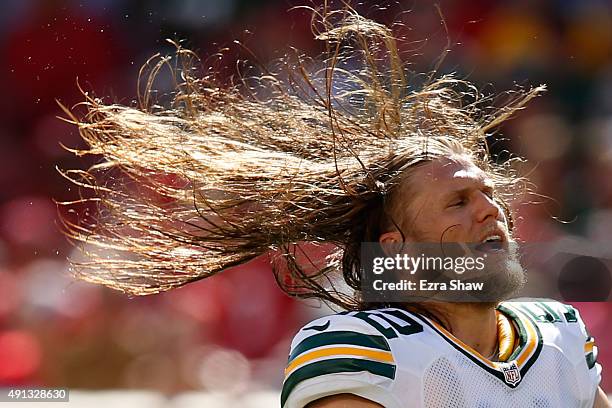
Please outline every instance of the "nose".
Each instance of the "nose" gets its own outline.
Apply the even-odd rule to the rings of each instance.
[[[498,204],[491,198],[482,192],[477,192],[477,197],[475,201],[475,217],[478,222],[485,222],[491,217],[494,219],[500,219],[503,213],[500,208]]]

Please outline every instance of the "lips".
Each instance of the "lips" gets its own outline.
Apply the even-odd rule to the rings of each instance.
[[[498,242],[487,242],[479,244],[475,246],[475,250],[479,251],[480,252],[494,252],[503,251],[506,249],[504,243],[500,241]]]
[[[475,246],[474,249],[481,252],[492,252],[505,251],[507,248],[507,240],[504,232],[498,230],[488,232]]]

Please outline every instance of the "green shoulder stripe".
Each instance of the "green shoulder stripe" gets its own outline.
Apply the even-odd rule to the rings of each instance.
[[[364,371],[391,379],[395,378],[396,365],[391,364],[351,358],[339,358],[314,362],[296,370],[285,380],[281,395],[281,407],[284,405],[288,397],[297,384],[305,380],[323,375],[336,373],[349,372],[359,372]]]
[[[546,318],[546,314],[544,313],[542,308],[537,306],[532,303],[518,303],[517,305],[519,309],[531,317],[534,321],[539,322],[549,322]]]
[[[594,367],[597,361],[597,358],[596,353],[592,352],[590,352],[585,356],[588,368],[591,369]]]
[[[598,355],[598,348],[593,346],[593,350],[585,355],[586,360],[588,368],[590,369],[594,367],[597,361]],[[588,337],[586,342],[593,341],[593,337]]]
[[[518,304],[519,308],[527,313],[537,321],[540,322],[547,323],[563,322],[563,316],[566,322],[571,323],[577,322],[577,317],[575,309],[569,305],[559,304],[563,311],[561,312],[554,310],[550,305],[545,302],[522,302]]]
[[[299,355],[306,351],[319,347],[329,345],[353,345],[367,347],[387,351],[391,350],[386,340],[383,336],[374,335],[370,335],[349,331],[331,331],[317,334],[306,338],[299,343],[292,351],[289,357],[289,362]]]
[[[566,319],[566,321],[570,323],[578,321],[576,311],[572,306],[568,305],[564,305],[565,310],[564,315]]]
[[[546,303],[542,302],[538,302],[537,304],[544,309],[546,313],[545,317],[546,321],[551,322],[562,322],[561,316],[548,305]]]

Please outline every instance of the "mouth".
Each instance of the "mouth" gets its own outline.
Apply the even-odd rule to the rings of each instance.
[[[486,253],[505,252],[508,248],[508,244],[504,234],[499,232],[490,233],[477,243],[474,248],[477,251]]]

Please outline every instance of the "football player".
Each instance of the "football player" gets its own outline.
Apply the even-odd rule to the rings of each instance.
[[[606,396],[599,387],[601,368],[597,361],[597,348],[575,308],[556,302],[510,302],[450,303],[431,301],[417,305],[400,303],[389,307],[351,311],[321,318],[306,325],[293,340],[282,393],[282,407],[336,408],[341,407],[510,407],[607,407]],[[395,226],[381,231],[380,242],[486,242],[490,236],[507,243],[511,237],[503,210],[495,198],[494,181],[470,159],[471,152],[449,149],[431,153],[426,161],[405,170],[406,184],[396,192],[404,203],[395,218],[411,220],[403,235]],[[520,286],[523,279],[522,270],[509,263],[496,265],[504,281],[497,282],[509,292],[494,295],[504,297]]]
[[[87,171],[64,171],[65,176],[96,194],[90,199],[100,210],[94,223],[66,224],[69,235],[84,244],[87,261],[72,260],[75,276],[136,295],[155,293],[193,282],[265,254],[270,257],[281,288],[293,296],[318,298],[347,311],[319,319],[303,327],[293,339],[280,402],[284,408],[387,407],[580,407],[607,406],[599,384],[601,375],[596,346],[575,308],[554,302],[505,302],[524,282],[523,270],[511,256],[496,266],[489,301],[458,303],[438,301],[385,303],[365,299],[362,292],[361,243],[495,243],[505,248],[512,239],[511,198],[524,191],[522,180],[512,172],[512,162],[493,163],[487,149],[487,135],[543,90],[516,91],[507,103],[492,111],[473,85],[450,76],[407,76],[391,29],[366,19],[349,8],[335,11],[315,10],[313,32],[327,44],[325,57],[311,60],[301,56],[284,60],[279,74],[268,70],[260,77],[229,88],[221,85],[212,71],[199,78],[192,69],[193,53],[178,47],[177,87],[172,108],[163,110],[154,102],[152,87],[156,75],[168,61],[164,58],[153,64],[138,107],[108,105],[87,95],[88,114],[79,119],[67,111],[90,148],[76,152],[104,157]]]

